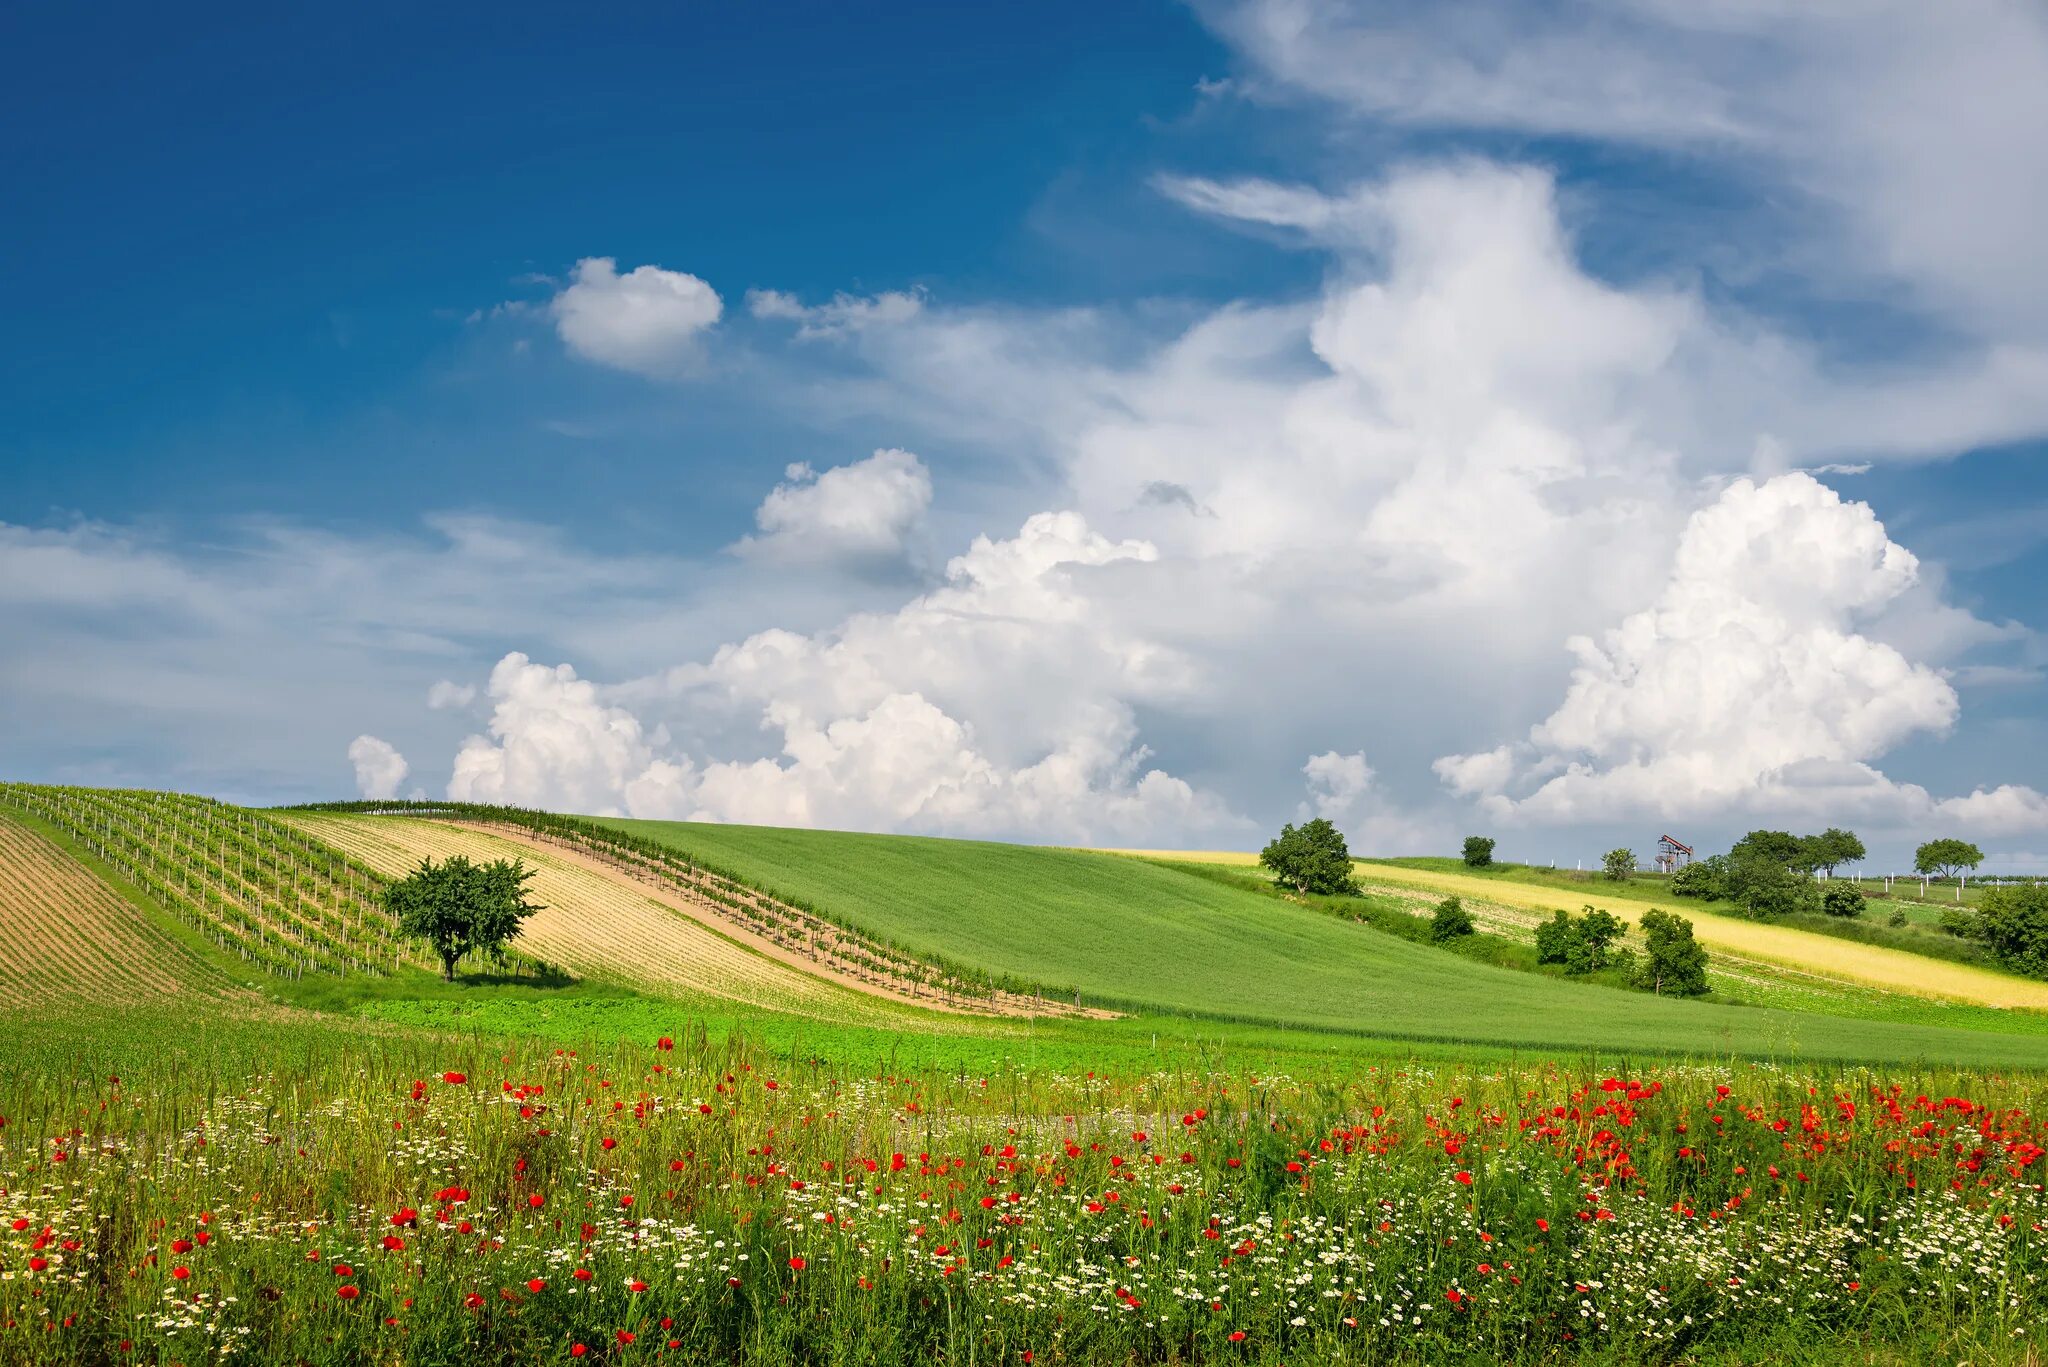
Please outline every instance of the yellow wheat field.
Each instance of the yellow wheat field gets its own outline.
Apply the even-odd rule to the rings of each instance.
[[[2048,1010],[2048,984],[1877,945],[1867,945],[1797,929],[1718,914],[1676,899],[1659,903],[1376,863],[1357,863],[1356,873],[1363,883],[1418,888],[1547,913],[1560,909],[1576,913],[1586,905],[1603,909],[1634,925],[1644,911],[1656,907],[1681,913],[1693,922],[1695,938],[1709,949],[1826,978],[1920,997],[1995,1007]],[[1112,852],[1160,859],[1256,866],[1256,854],[1231,851],[1192,852],[1127,850]]]
[[[416,818],[292,813],[279,816],[388,876],[403,876],[423,859],[465,855],[472,860],[519,859],[540,872],[528,887],[545,909],[523,923],[520,949],[578,974],[660,992],[686,992],[746,1005],[841,1021],[923,1019],[923,1014],[814,976],[737,943],[659,901],[631,882],[497,835]]]
[[[198,963],[184,948],[87,869],[42,835],[11,820],[0,817],[0,1008],[29,1008],[61,998],[121,1001],[196,992],[211,996],[227,990],[227,984]]]

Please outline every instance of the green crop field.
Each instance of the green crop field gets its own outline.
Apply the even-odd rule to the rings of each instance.
[[[1536,977],[1469,961],[1154,863],[1110,854],[986,843],[735,826],[621,821],[612,823],[733,869],[767,887],[837,909],[879,935],[972,964],[1071,982],[1093,998],[1148,1011],[1336,1029],[1391,1038],[1480,1041],[1515,1047],[1733,1051],[1827,1057],[1952,1059],[2048,1066],[2048,1041],[1788,1012],[1690,1003]]]

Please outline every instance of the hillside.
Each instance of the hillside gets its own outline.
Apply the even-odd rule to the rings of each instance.
[[[175,935],[43,833],[24,821],[0,814],[0,1009],[35,1010],[67,1001],[185,1001],[241,995],[222,975],[180,943]]]
[[[794,897],[831,908],[897,943],[989,969],[1072,982],[1094,1001],[1126,1008],[1222,1020],[1254,1020],[1410,1039],[1456,1039],[1528,1047],[1735,1051],[1900,1059],[1999,1059],[2048,1065],[2048,1041],[2004,1038],[1994,1034],[1674,1001],[1496,969],[1181,871],[1118,855],[976,842],[752,827],[619,820],[605,824],[659,840]]]
[[[746,944],[693,916],[688,907],[611,869],[501,834],[416,818],[289,813],[279,818],[388,877],[402,877],[426,857],[466,856],[476,862],[517,858],[538,871],[529,888],[544,908],[523,925],[520,950],[585,977],[618,983],[669,998],[708,999],[728,1009],[737,1004],[821,1019],[935,1029],[940,1023],[930,1012],[777,957],[770,946]]]

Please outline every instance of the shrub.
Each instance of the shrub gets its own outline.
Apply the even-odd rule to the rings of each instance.
[[[1839,880],[1830,880],[1822,886],[1820,897],[1821,909],[1827,915],[1848,918],[1858,917],[1863,913],[1865,899],[1860,888],[1851,883]]]
[[[1460,898],[1451,896],[1437,906],[1431,920],[1430,933],[1432,941],[1440,944],[1461,936],[1469,936],[1475,933],[1475,925],[1471,914],[1463,907]]]
[[[1468,836],[1463,843],[1463,862],[1469,867],[1486,867],[1491,865],[1496,841],[1492,838],[1477,836]]]
[[[1613,881],[1624,881],[1636,871],[1636,859],[1631,849],[1617,848],[1606,853],[1603,857],[1603,867],[1606,878]]]
[[[1692,862],[1679,869],[1670,882],[1670,891],[1676,896],[1695,897],[1710,901],[1718,899],[1723,893],[1722,882],[1726,861],[1722,856],[1714,856],[1707,859]]]
[[[1805,873],[1798,872],[1766,854],[1751,853],[1730,856],[1725,881],[1727,898],[1740,904],[1746,914],[1756,919],[1766,919],[1813,910],[1817,899],[1813,882]]]
[[[1980,935],[2000,964],[2011,971],[2038,978],[2048,978],[2048,886],[2036,884],[2014,888],[1994,888],[1986,894],[1978,915]]]
[[[1295,891],[1315,895],[1349,894],[1357,891],[1345,838],[1339,830],[1326,818],[1317,818],[1297,827],[1290,824],[1261,852],[1260,863],[1274,874],[1276,882]]]

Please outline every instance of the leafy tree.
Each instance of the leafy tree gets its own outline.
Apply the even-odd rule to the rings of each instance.
[[[1463,843],[1463,862],[1469,867],[1486,867],[1491,865],[1496,841],[1492,838],[1477,836],[1468,836]]]
[[[1727,859],[1723,856],[1711,856],[1687,864],[1680,868],[1669,883],[1670,891],[1677,896],[1698,897],[1712,902],[1723,895]]]
[[[1624,881],[1636,871],[1636,861],[1632,850],[1625,848],[1617,848],[1606,853],[1603,857],[1603,866],[1605,877],[1613,881]]]
[[[1659,994],[1698,995],[1707,991],[1707,952],[1695,941],[1691,920],[1657,909],[1652,909],[1642,914],[1641,923],[1647,944],[1646,953],[1636,975],[1637,984]]]
[[[1943,878],[1953,878],[1980,865],[1984,857],[1982,851],[1975,845],[1956,838],[1941,838],[1922,843],[1916,850],[1914,868],[1917,873]]]
[[[1431,921],[1430,936],[1433,942],[1441,944],[1458,937],[1475,934],[1475,925],[1471,914],[1464,908],[1460,899],[1452,895],[1437,906]]]
[[[1309,895],[1329,895],[1355,893],[1357,889],[1345,840],[1341,832],[1326,818],[1316,818],[1297,827],[1290,824],[1261,852],[1260,861],[1281,885]]]
[[[1848,881],[1831,880],[1823,886],[1820,896],[1821,911],[1830,916],[1848,918],[1860,917],[1864,909],[1865,898],[1860,888]]]
[[[518,860],[476,864],[458,854],[437,865],[428,857],[411,874],[385,888],[382,900],[403,934],[428,941],[444,964],[444,979],[453,982],[456,963],[472,952],[481,952],[502,965],[507,943],[520,932],[520,922],[543,907],[529,900],[524,884],[538,873]]]
[[[1539,962],[1564,964],[1567,974],[1577,975],[1597,971],[1608,966],[1612,959],[1611,945],[1625,930],[1624,924],[1610,913],[1589,907],[1577,918],[1560,909],[1550,921],[1539,925],[1535,936]]]
[[[2009,970],[2032,977],[2048,979],[2048,886],[2036,884],[2010,888],[1993,888],[1986,893],[1978,913],[1979,935],[1999,963]]]
[[[1806,869],[1807,847],[1802,839],[1788,832],[1758,829],[1751,831],[1732,846],[1729,855],[1731,861],[1753,858],[1767,859],[1789,869]]]
[[[1752,918],[1766,919],[1813,910],[1815,903],[1815,885],[1809,877],[1777,859],[1754,850],[1739,856],[1731,853],[1725,878],[1725,895]]]
[[[1866,857],[1867,852],[1863,843],[1853,832],[1832,827],[1818,835],[1806,837],[1804,859],[1812,868],[1825,871],[1831,878],[1839,866],[1858,862]]]

